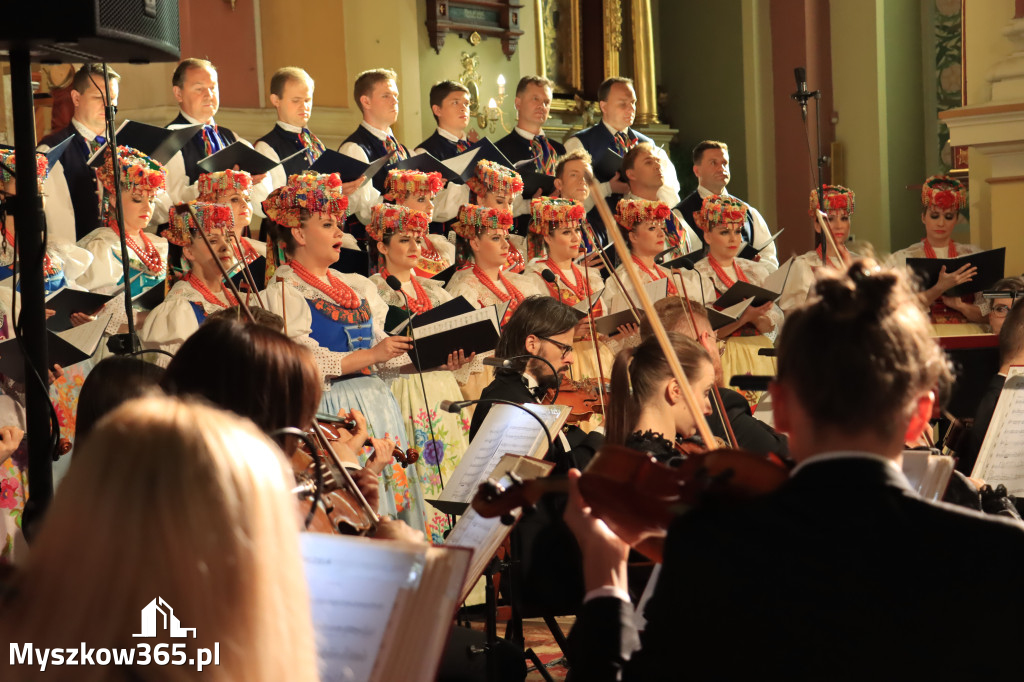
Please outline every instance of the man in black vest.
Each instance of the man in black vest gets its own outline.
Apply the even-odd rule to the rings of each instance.
[[[661,148],[656,145],[652,139],[631,128],[636,112],[636,96],[632,81],[628,78],[614,77],[606,79],[598,88],[598,99],[603,118],[600,122],[579,132],[565,142],[568,151],[579,148],[586,149],[596,164],[608,148],[623,156],[638,143],[647,142],[651,144],[663,168],[664,186],[659,192],[658,199],[669,206],[675,206],[679,200],[678,194],[680,187],[675,167]],[[628,190],[628,182],[621,172],[609,181],[601,184],[602,197],[625,194]]]
[[[475,131],[467,135],[466,130],[470,120],[470,97],[468,88],[460,83],[448,80],[437,82],[430,90],[429,99],[431,110],[437,124],[435,132],[415,148],[416,153],[426,152],[443,161],[469,150],[478,137]],[[469,190],[466,185],[450,184],[444,188],[435,196],[432,228],[434,232],[434,225],[448,222],[456,217],[460,206],[469,203]]]
[[[698,228],[694,219],[694,213],[699,212],[705,198],[713,194],[728,195],[726,188],[730,178],[728,146],[723,141],[705,140],[695,146],[693,152],[693,171],[699,181],[698,188],[684,199],[678,207],[683,218],[703,240],[703,232]],[[743,240],[757,248],[771,240],[771,232],[764,219],[757,210],[747,203],[748,213],[743,228]],[[775,245],[773,241],[761,251],[759,260],[773,270],[779,267]]]
[[[353,133],[348,136],[339,147],[338,152],[364,162],[372,162],[388,154],[393,154],[393,161],[406,160],[410,155],[408,148],[398,142],[390,128],[397,120],[399,112],[399,93],[396,82],[397,74],[390,69],[372,69],[358,74],[354,86],[354,99],[362,112],[363,120]],[[369,224],[371,207],[381,201],[380,193],[368,182],[362,189],[349,196],[349,217],[345,229],[359,238],[365,239],[365,224]]]
[[[295,67],[284,67],[275,72],[270,81],[270,101],[277,112],[277,120],[273,128],[253,145],[257,151],[276,161],[290,157],[299,151],[305,151],[286,164],[277,166],[270,171],[271,185],[275,189],[284,185],[289,175],[300,173],[317,160],[325,149],[323,143],[307,127],[313,105],[314,81],[305,70]]]
[[[166,222],[169,205],[195,200],[198,194],[196,183],[201,172],[197,165],[199,161],[237,141],[248,142],[237,137],[233,131],[216,123],[214,118],[219,108],[219,87],[217,70],[208,60],[188,58],[179,63],[172,76],[172,85],[174,96],[180,107],[179,115],[165,127],[175,129],[199,124],[204,125],[167,164],[167,190],[163,201],[158,201],[153,220],[158,223]],[[263,176],[254,176],[251,198],[255,214],[263,218],[261,203],[270,191],[269,181]]]
[[[45,185],[47,200],[45,207],[49,239],[53,242],[73,242],[99,227],[99,209],[98,186],[95,170],[88,166],[87,160],[106,140],[104,105],[105,100],[103,67],[97,64],[85,64],[76,73],[72,81],[71,99],[75,109],[71,124],[41,139],[38,150],[44,152],[72,136],[76,138],[64,151],[58,164],[52,169]],[[120,75],[110,69],[110,90],[112,101],[116,106],[119,90]]]

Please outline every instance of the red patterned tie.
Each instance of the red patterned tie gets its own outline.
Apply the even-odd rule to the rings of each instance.
[[[324,151],[325,147],[321,141],[306,128],[302,128],[299,134],[299,138],[305,149],[307,158],[310,164],[314,163],[321,155]]]
[[[467,140],[460,139],[455,142],[456,150],[458,153],[462,153],[468,150],[470,146]]]
[[[384,145],[388,155],[394,154],[396,160],[400,161],[405,160],[408,156],[403,147],[399,145],[393,135],[389,135],[384,140]]]
[[[554,150],[543,135],[535,135],[530,142],[531,150],[534,156],[534,161],[537,172],[542,174],[553,175],[556,163]]]
[[[623,156],[633,147],[633,142],[625,133],[620,131],[614,134],[617,151]]]

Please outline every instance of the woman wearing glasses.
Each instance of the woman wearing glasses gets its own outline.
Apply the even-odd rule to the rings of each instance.
[[[1024,277],[1009,277],[996,282],[990,290],[1003,294],[1000,298],[986,299],[980,306],[982,312],[985,316],[993,334],[998,335],[1015,300],[1024,297]]]
[[[747,208],[743,202],[729,196],[711,195],[705,199],[700,213],[695,215],[707,243],[707,256],[695,264],[695,270],[712,283],[713,287],[705,290],[703,303],[711,305],[737,282],[747,282],[759,286],[770,274],[766,265],[737,256],[743,245],[742,226],[745,220]],[[750,305],[737,320],[718,329],[718,339],[726,339],[726,348],[721,360],[726,384],[735,374],[775,375],[773,359],[757,354],[761,348],[773,348],[774,340],[783,322],[783,311],[773,302],[756,307]],[[745,396],[752,406],[759,400],[761,392],[746,392]]]

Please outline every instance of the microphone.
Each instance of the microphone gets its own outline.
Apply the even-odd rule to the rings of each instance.
[[[806,78],[806,70],[802,67],[798,67],[794,69],[794,74],[797,88],[797,92],[790,97],[801,104],[802,119],[806,120],[807,112],[807,102],[812,95],[808,92]]]
[[[676,247],[669,247],[655,256],[655,263],[659,265],[663,264],[669,254],[676,250]]]
[[[558,372],[552,363],[543,357],[531,354],[522,354],[508,358],[487,357],[482,360],[482,364],[498,368],[511,369],[516,372],[512,366],[512,361],[526,358],[531,359],[535,359],[544,363],[551,369],[555,384],[553,401],[557,400],[560,390],[560,382]],[[518,371],[519,374],[523,374],[523,371]]]
[[[417,365],[421,368],[421,371],[417,372],[425,407],[428,413],[427,424],[430,438],[433,442],[436,454],[438,445],[433,426],[433,421],[430,417],[430,402],[427,395],[422,369],[422,363],[419,356],[417,343],[413,328],[411,307],[407,295],[403,290],[401,281],[395,275],[389,275],[385,280],[386,284],[405,299],[408,323],[407,327],[412,343]],[[440,486],[443,492],[444,486],[440,457],[438,457],[436,465]],[[454,526],[453,520],[449,514],[449,529]]]
[[[547,439],[549,448],[549,452],[553,451],[554,445],[551,433],[547,425],[541,417],[520,404],[502,399],[477,399],[475,400],[467,400],[457,401],[443,400],[440,404],[440,409],[447,412],[457,414],[470,405],[479,404],[499,404],[510,405],[519,409],[528,414],[540,424]]]
[[[559,283],[557,278],[554,274],[549,268],[545,268],[541,273],[542,278],[549,284],[555,284],[558,295],[558,300],[561,304],[561,291]]]

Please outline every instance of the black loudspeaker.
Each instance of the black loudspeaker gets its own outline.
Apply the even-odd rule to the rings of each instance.
[[[43,4],[24,2],[0,23],[0,53],[29,48],[34,61],[53,62],[118,62],[141,63],[180,60],[179,11],[178,0],[51,0]]]

